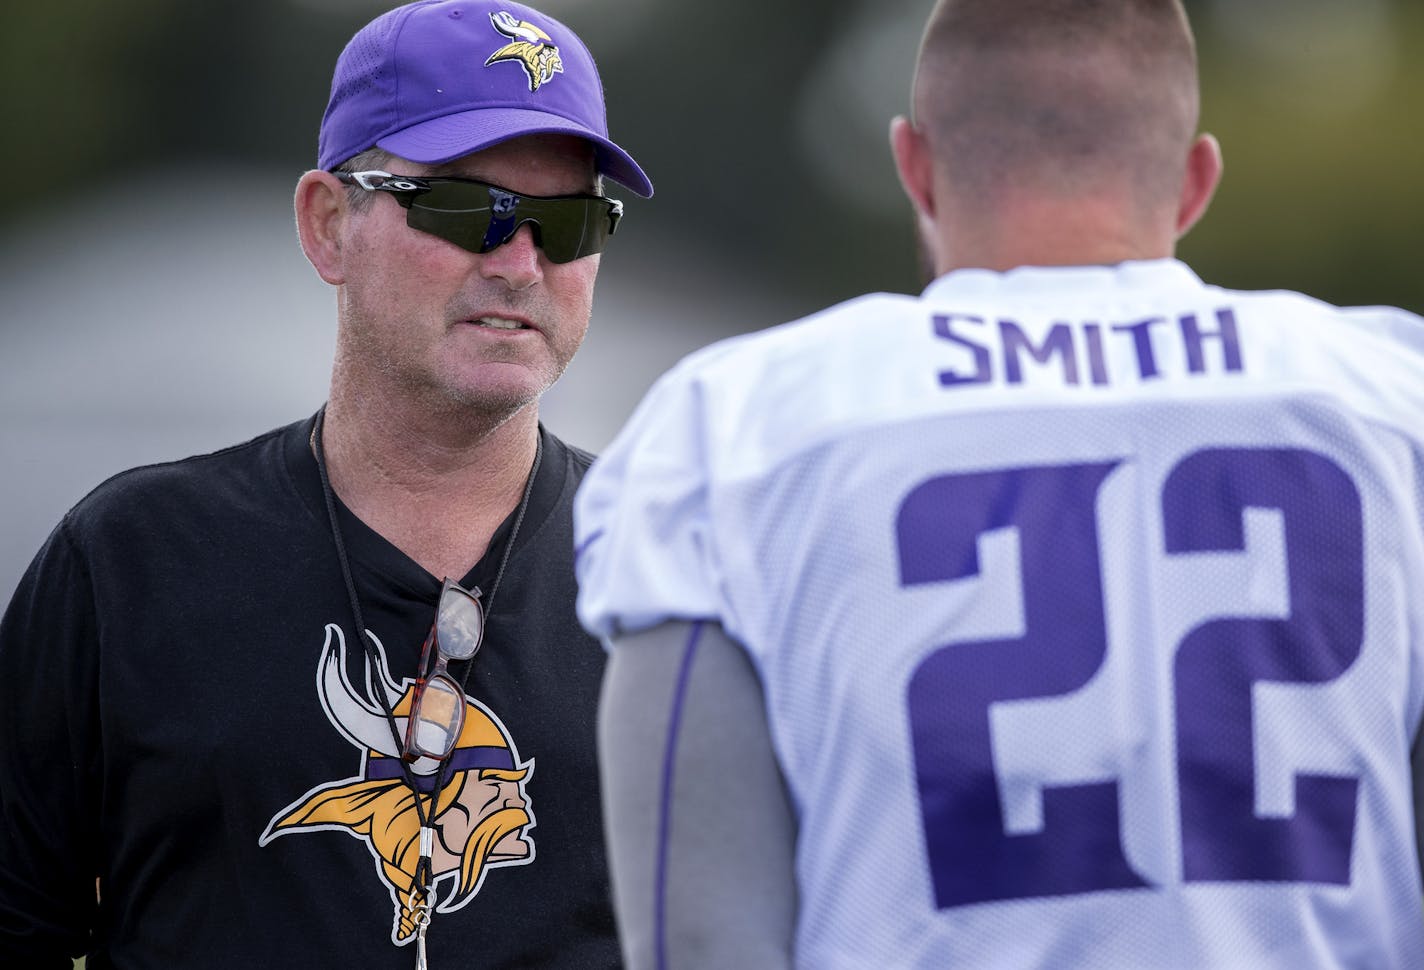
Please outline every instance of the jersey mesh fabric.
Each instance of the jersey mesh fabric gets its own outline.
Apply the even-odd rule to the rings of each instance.
[[[1419,468],[1424,467],[1424,324],[1400,312],[1343,312],[1292,294],[1247,295],[1204,287],[1178,262],[1105,269],[958,274],[933,285],[922,300],[877,296],[697,354],[663,380],[589,475],[576,506],[581,619],[602,634],[674,618],[713,616],[747,648],[762,677],[776,750],[799,810],[800,967],[1392,968],[1424,965],[1407,754],[1420,720],[1424,569]],[[1007,379],[1009,354],[1019,353],[1019,381]],[[1103,336],[1100,361],[1082,350]]]

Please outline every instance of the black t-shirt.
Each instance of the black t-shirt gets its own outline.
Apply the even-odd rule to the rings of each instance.
[[[380,709],[374,689],[405,703],[442,584],[338,504],[338,515],[365,621],[383,661],[373,677],[355,629],[309,440],[311,419],[217,453],[122,473],[88,495],[57,527],[23,579],[0,629],[0,965],[68,968],[67,953],[90,952],[89,968],[413,967],[407,875],[417,851],[412,797],[367,729]],[[466,685],[469,700],[454,781],[441,795],[435,913],[427,935],[430,967],[604,968],[619,964],[604,861],[593,726],[604,653],[575,620],[571,503],[591,457],[542,431],[543,457]],[[506,522],[463,584],[490,592],[513,522]],[[94,909],[94,876],[101,878],[102,902]]]

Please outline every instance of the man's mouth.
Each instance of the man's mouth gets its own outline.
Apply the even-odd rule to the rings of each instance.
[[[529,325],[519,321],[506,318],[485,316],[472,319],[470,322],[478,326],[501,330],[521,330],[532,329]]]

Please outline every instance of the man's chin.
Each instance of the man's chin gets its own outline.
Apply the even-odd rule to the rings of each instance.
[[[446,385],[445,394],[457,409],[477,411],[481,413],[511,415],[537,401],[553,382],[546,370],[520,362],[495,361],[483,363],[451,377]]]

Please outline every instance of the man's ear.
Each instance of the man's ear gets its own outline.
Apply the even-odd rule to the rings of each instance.
[[[342,244],[348,210],[346,188],[331,172],[312,170],[303,174],[296,187],[294,205],[298,236],[304,253],[323,281],[336,285],[344,283],[345,279],[342,258]]]
[[[1192,228],[1205,212],[1221,179],[1223,168],[1223,161],[1220,146],[1216,138],[1209,134],[1200,134],[1193,143],[1189,151],[1184,179],[1179,197],[1177,221],[1177,237],[1181,238]]]
[[[905,116],[895,116],[890,125],[890,141],[901,185],[911,203],[915,215],[916,233],[922,282],[927,283],[941,272],[939,251],[941,247],[940,230],[936,222],[937,200],[935,193],[935,177],[932,153],[926,137]]]
[[[913,206],[919,219],[932,221],[935,214],[934,186],[932,158],[925,136],[917,130],[909,119],[903,116],[897,116],[892,119],[889,132],[892,152],[902,187]]]

